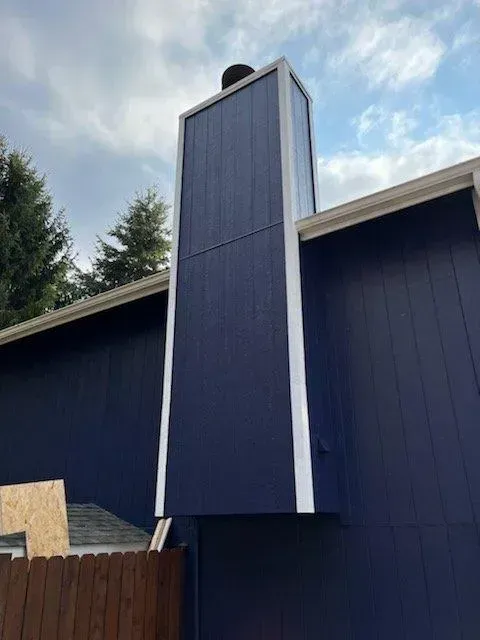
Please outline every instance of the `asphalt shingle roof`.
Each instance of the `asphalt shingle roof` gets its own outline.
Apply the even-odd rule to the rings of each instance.
[[[69,527],[70,546],[98,544],[107,545],[129,543],[145,543],[146,547],[150,540],[150,535],[141,529],[122,520],[113,514],[93,504],[67,504],[67,515]],[[25,533],[0,536],[0,547],[25,546]]]

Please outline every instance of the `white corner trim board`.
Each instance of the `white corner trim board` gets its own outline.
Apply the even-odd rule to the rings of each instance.
[[[296,227],[302,241],[310,240],[368,220],[374,219],[448,194],[474,186],[474,177],[480,170],[480,158],[473,159],[416,179],[353,201],[332,208],[297,221]]]
[[[287,322],[290,388],[294,472],[297,513],[311,513],[315,512],[314,501],[313,476],[311,452],[309,418],[306,381],[300,264],[298,235],[294,223],[292,190],[293,178],[293,141],[291,103],[291,93],[292,71],[286,60],[279,61],[278,72],[279,106],[283,208],[287,310]],[[303,90],[303,85],[299,83],[299,87]]]
[[[472,195],[473,203],[477,221],[477,224],[480,230],[480,168],[473,172],[473,186]]]
[[[155,515],[163,518],[165,509],[166,481],[166,471],[168,448],[171,396],[173,365],[177,279],[180,230],[180,220],[183,174],[183,165],[186,116],[180,116],[179,121],[177,149],[177,157],[174,200],[171,260],[166,331],[161,415],[160,422],[159,453],[158,458],[155,509]]]
[[[77,302],[55,311],[50,312],[0,331],[0,346],[7,343],[80,319],[160,292],[168,290],[169,270],[164,271],[81,301]]]

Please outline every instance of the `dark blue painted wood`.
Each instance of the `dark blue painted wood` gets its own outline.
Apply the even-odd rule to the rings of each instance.
[[[455,578],[452,565],[451,553],[449,542],[448,529],[444,526],[421,527],[421,540],[427,586],[429,597],[429,607],[432,623],[434,637],[440,639],[461,638],[462,634],[461,622],[459,617]]]
[[[166,512],[170,515],[193,515],[295,511],[295,499],[286,317],[286,296],[277,73],[273,72],[189,118],[186,122],[172,383],[166,487]]]
[[[167,513],[172,514],[282,512],[295,510],[286,326],[282,224],[271,228],[179,262],[175,345],[167,474]]]
[[[376,623],[379,638],[405,639],[405,631],[402,610],[396,553],[393,527],[369,527],[368,531],[369,547],[371,566],[371,577],[373,585]]]
[[[474,324],[480,314],[480,288],[472,288],[480,269],[475,243],[478,233],[470,193],[465,191],[302,245],[302,266],[308,388],[313,442],[329,428],[334,430],[335,456],[344,461],[338,465],[343,519],[355,523],[415,524],[472,523],[477,518],[480,483],[478,464],[474,464],[480,452],[480,434],[477,417],[480,413],[480,399],[477,380]],[[317,471],[315,485],[321,481]]]
[[[425,568],[420,539],[420,532],[418,527],[395,527],[393,530],[400,595],[402,610],[402,619],[405,637],[415,639],[432,638],[432,620],[428,597],[428,586],[426,582]]]
[[[187,119],[185,125],[184,156],[179,251],[180,259],[241,237],[283,220],[280,150],[277,74],[273,72]]]
[[[459,613],[462,624],[463,638],[473,640],[477,637],[480,629],[480,617],[478,604],[480,596],[480,586],[478,577],[480,573],[480,550],[478,530],[475,525],[461,525],[449,528],[449,542],[452,559]]]
[[[480,398],[478,385],[480,297],[479,234],[469,191],[465,191],[301,245],[307,375],[312,444],[320,437],[331,437],[337,465],[342,521],[350,526],[338,529],[345,556],[336,555],[336,579],[348,587],[348,612],[338,583],[315,585],[314,571],[303,574],[311,592],[318,593],[317,606],[340,607],[349,624],[348,637],[377,638],[441,638],[476,637],[480,632],[480,597],[478,516],[480,436]],[[308,614],[308,622],[318,635],[330,617],[327,611]],[[332,575],[313,558],[315,545],[310,541],[305,552],[322,578]],[[314,459],[315,498],[321,494],[322,476]],[[344,637],[345,629],[330,626],[327,637]],[[323,525],[318,524],[319,539]]]
[[[308,100],[294,79],[291,77],[291,105],[293,138],[294,172],[294,182],[292,187],[293,203],[293,214],[295,219],[306,217],[315,213],[314,188],[310,130],[308,111]]]
[[[134,524],[151,530],[153,524],[165,329],[166,295],[160,294],[43,333],[0,348],[0,484],[56,478],[65,478],[67,498],[70,502],[93,502]]]
[[[377,614],[375,604],[372,580],[372,557],[373,551],[370,547],[366,528],[353,527],[349,529],[340,530],[345,549],[345,568],[336,580],[346,581],[348,596],[348,613],[350,632],[353,638],[367,637],[375,627],[375,618]],[[335,636],[335,627],[331,633]]]
[[[478,600],[480,595],[478,534],[474,525],[447,525],[343,526],[335,517],[290,515],[199,519],[195,546],[198,563],[198,627],[185,637],[204,640],[237,639],[266,640],[270,638],[304,640],[323,637],[367,640],[389,638],[405,640],[435,640],[439,638],[477,638],[480,627]]]

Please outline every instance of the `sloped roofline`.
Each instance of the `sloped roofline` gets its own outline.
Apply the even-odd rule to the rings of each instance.
[[[474,194],[478,199],[478,193],[480,189],[480,156],[421,177],[332,208],[297,221],[297,228],[301,239],[305,241],[391,213],[465,189],[475,187]],[[478,200],[474,197],[476,215],[480,225],[480,212],[478,208]]]
[[[168,290],[169,276],[169,269],[163,271],[132,283],[127,284],[84,300],[79,301],[58,310],[50,312],[0,331],[0,346],[7,343],[68,323],[75,321],[88,316],[102,312],[157,293]]]
[[[480,156],[473,159],[378,192],[373,194],[329,209],[297,221],[296,226],[302,241],[306,241],[398,211],[461,190],[472,188],[472,196],[478,223],[480,228]],[[156,274],[51,312],[0,331],[0,346],[43,331],[143,298],[168,290],[170,273],[167,269]]]

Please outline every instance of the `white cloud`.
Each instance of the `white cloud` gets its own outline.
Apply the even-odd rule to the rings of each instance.
[[[357,150],[341,152],[328,157],[320,157],[318,161],[319,184],[322,210],[330,207],[406,181],[476,156],[480,156],[480,112],[476,111],[464,116],[456,114],[439,118],[434,131],[429,136],[422,139],[414,139],[405,135],[395,139],[395,144],[390,140],[385,140],[384,148],[369,152],[362,152]]]
[[[220,90],[220,76],[225,67],[238,59],[259,65],[272,58],[276,47],[299,34],[314,30],[318,26],[323,11],[330,7],[332,0],[264,0],[261,7],[251,0],[238,4],[233,0],[177,0],[168,4],[154,0],[126,0],[123,15],[119,10],[98,20],[90,37],[92,48],[85,48],[81,42],[72,38],[67,47],[66,38],[60,45],[54,37],[37,38],[36,48],[31,50],[31,58],[37,65],[37,76],[49,93],[51,107],[48,112],[40,112],[32,108],[23,108],[24,115],[56,141],[66,141],[70,146],[73,139],[90,139],[120,154],[154,154],[171,163],[175,154],[178,114]],[[104,44],[101,39],[113,33],[115,49],[108,54],[107,40]],[[65,24],[63,36],[70,29],[73,33],[79,29],[77,24]]]
[[[13,16],[3,17],[0,16],[0,70],[3,64],[9,70],[28,80],[34,80],[36,68],[33,46],[30,38],[28,32],[17,18]]]
[[[372,104],[367,108],[358,116],[352,119],[351,122],[357,129],[357,141],[363,146],[368,143],[371,133],[381,133],[384,141],[393,147],[397,147],[402,145],[407,137],[418,125],[416,118],[412,115],[403,110],[389,112],[383,105]]]
[[[452,51],[457,51],[473,44],[480,41],[480,35],[478,32],[478,28],[472,21],[468,21],[468,22],[464,24],[456,31],[452,44]]]
[[[351,123],[357,127],[357,139],[361,142],[366,135],[385,121],[387,111],[381,106],[372,104],[358,116],[352,119]]]
[[[401,89],[410,83],[426,80],[434,75],[445,52],[445,46],[433,30],[430,23],[419,18],[404,17],[398,20],[386,22],[375,19],[371,19],[360,25],[355,25],[355,30],[352,29],[351,39],[344,50],[330,58],[330,65],[336,69],[346,66],[359,72],[366,77],[371,88],[384,85],[393,90]]]
[[[402,147],[407,137],[418,125],[417,120],[405,111],[396,111],[393,112],[389,121],[389,129],[387,132],[387,140],[394,148]]]
[[[184,70],[178,64],[160,65],[157,69],[148,69],[146,65],[128,84],[128,91],[109,94],[109,86],[105,87],[93,76],[87,75],[83,77],[73,76],[66,68],[58,67],[51,69],[49,73],[50,88],[56,105],[55,112],[46,116],[30,115],[36,118],[37,125],[44,128],[56,139],[70,139],[84,136],[95,140],[106,147],[123,154],[154,154],[169,162],[174,160],[178,114],[217,90],[218,77],[212,71],[199,68],[188,82],[179,82]]]

